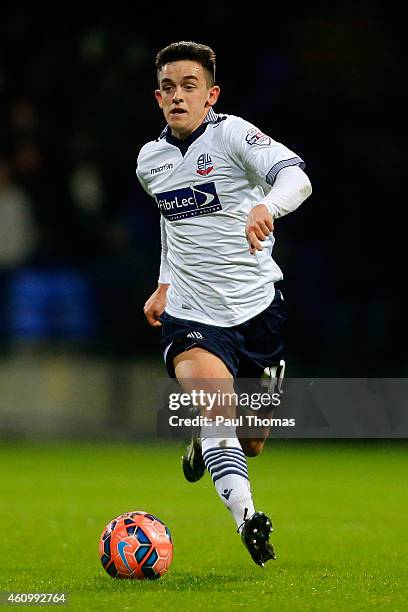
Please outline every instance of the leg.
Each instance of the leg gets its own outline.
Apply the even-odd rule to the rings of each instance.
[[[243,523],[246,509],[249,516],[255,513],[249,484],[246,460],[235,432],[235,426],[214,427],[214,418],[220,416],[232,420],[235,416],[235,402],[231,404],[221,401],[208,410],[206,406],[201,406],[201,413],[212,420],[212,425],[201,427],[201,442],[203,461],[211,476],[219,496],[234,516],[238,527]],[[197,347],[182,353],[175,357],[174,362],[176,375],[184,390],[189,394],[194,389],[201,390],[218,398],[220,394],[218,392],[231,394],[225,397],[234,396],[233,377],[220,358],[202,348]],[[197,443],[194,450],[198,454]]]
[[[262,512],[255,512],[249,481],[245,456],[235,432],[235,427],[226,428],[221,438],[215,437],[210,427],[203,427],[201,431],[201,444],[203,463],[209,472],[220,498],[233,515],[243,542],[255,562],[262,567],[267,560],[275,559],[275,553],[269,539],[272,528],[271,520]],[[223,392],[234,394],[233,377],[220,358],[201,348],[194,348],[180,354],[174,358],[176,376],[185,391],[190,393],[197,385],[196,380],[201,382],[200,387],[206,392],[216,393],[221,381]],[[235,415],[235,405],[226,407],[222,401],[210,411],[211,417],[220,415],[232,419]],[[191,456],[194,460],[200,451],[199,442],[193,439],[190,446]],[[201,410],[206,412],[206,407],[202,405]],[[184,462],[189,458],[185,457]]]
[[[176,356],[173,361],[175,374],[184,391],[188,393],[192,392],[198,381],[204,379],[208,382],[204,391],[210,392],[211,381],[232,380],[232,375],[221,359],[203,348],[197,347],[183,352]],[[192,439],[182,459],[183,472],[186,479],[190,482],[195,482],[201,479],[205,473],[206,467],[202,455],[201,440],[197,435],[193,435]],[[229,413],[228,417],[234,418],[236,411]],[[201,410],[207,416],[209,416],[203,405]]]
[[[232,375],[221,359],[212,353],[200,347],[196,347],[178,354],[173,360],[176,376],[184,391],[190,393],[198,384],[205,392],[214,393],[220,385],[221,381],[224,392],[234,393]],[[235,405],[231,406],[219,406],[215,405],[210,416],[227,416],[230,418],[235,418]],[[203,414],[205,414],[205,407],[203,407]],[[205,388],[202,387],[205,380]]]
[[[269,433],[269,428],[265,428],[265,437],[261,438],[247,438],[239,437],[240,444],[244,452],[247,457],[253,457],[258,456],[262,452],[264,445]]]
[[[225,364],[219,357],[201,347],[195,347],[176,355],[173,361],[177,378],[185,380],[193,378],[205,378],[232,379],[232,376]]]
[[[269,435],[270,430],[270,426],[264,427],[257,427],[256,433],[251,431],[251,435],[248,435],[248,428],[243,427],[238,428],[237,433],[242,447],[246,456],[251,457],[257,456],[262,452],[265,442]],[[285,361],[281,359],[279,365],[274,365],[264,369],[262,376],[259,377],[259,370],[251,375],[259,378],[259,382],[256,383],[257,391],[265,392],[266,388],[262,385],[266,380],[269,394],[276,393],[282,398],[282,386],[285,369]],[[261,416],[272,417],[274,412],[272,408]]]
[[[239,368],[237,374],[237,381],[238,385],[242,379],[244,386],[244,391],[256,393],[260,392],[277,393],[281,395],[285,368],[285,362],[283,358],[284,350],[284,335],[287,316],[286,308],[281,291],[276,289],[274,299],[267,309],[252,319],[241,325],[241,329],[245,342],[241,350]],[[256,429],[245,427],[237,429],[237,434],[246,456],[253,457],[258,455],[262,452],[265,442],[269,435],[270,427],[257,427]],[[273,416],[273,407],[262,416]],[[245,414],[255,414],[249,409]]]

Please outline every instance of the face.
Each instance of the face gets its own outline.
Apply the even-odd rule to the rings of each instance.
[[[216,103],[220,91],[218,86],[208,87],[203,66],[197,62],[189,60],[183,60],[166,63],[159,72],[159,89],[155,91],[155,96],[169,126],[173,135],[180,139],[185,139],[202,123],[210,107]]]

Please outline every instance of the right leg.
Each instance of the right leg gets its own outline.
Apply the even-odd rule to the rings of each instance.
[[[201,429],[201,446],[204,463],[211,476],[219,497],[231,512],[236,522],[242,540],[256,563],[262,567],[266,561],[276,558],[268,536],[272,530],[272,525],[268,517],[260,512],[255,512],[250,486],[245,456],[235,432],[235,427],[223,427],[224,431],[205,426]],[[210,393],[217,393],[219,387],[222,386],[222,392],[234,395],[233,377],[221,359],[203,348],[195,347],[178,355],[173,359],[177,378],[184,390],[189,393],[195,389]],[[212,418],[219,416],[234,418],[236,413],[235,405],[224,406],[222,402],[208,411],[204,404],[201,408],[202,413]]]
[[[196,381],[205,379],[207,384],[205,391],[210,392],[211,382],[212,379],[217,387],[217,381],[225,381],[222,385],[225,392],[233,393],[234,392],[232,375],[222,360],[215,355],[202,348],[196,347],[177,355],[173,360],[176,376],[182,386],[184,391],[190,393],[196,385]],[[269,427],[265,427],[259,432],[261,435],[256,437],[245,434],[245,429],[239,428],[240,435],[238,437],[242,450],[247,457],[254,457],[258,455],[262,452],[265,442],[269,434]],[[221,412],[216,406],[211,416],[215,416],[219,414],[233,419],[236,415],[236,407],[223,406]],[[209,415],[204,408],[203,413]]]
[[[223,502],[229,509],[235,518],[238,527],[244,522],[245,508],[250,516],[254,513],[254,509],[248,477],[246,460],[240,444],[235,432],[235,427],[215,427],[214,417],[221,416],[229,419],[236,418],[235,402],[226,404],[222,402],[214,404],[210,411],[206,405],[200,406],[201,414],[212,420],[212,426],[204,426],[201,430],[201,444],[203,460],[213,480],[216,489]],[[220,391],[230,397],[234,397],[233,377],[221,359],[203,348],[196,347],[177,355],[174,359],[175,372],[178,380],[185,392],[190,393],[194,390],[200,391],[218,398]]]

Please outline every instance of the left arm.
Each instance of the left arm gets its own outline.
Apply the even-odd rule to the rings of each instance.
[[[251,254],[263,249],[262,245],[260,241],[265,240],[273,230],[273,220],[296,210],[299,206],[312,192],[311,184],[307,176],[299,166],[289,166],[281,169],[276,176],[273,186],[267,195],[255,206],[251,210],[247,218],[246,227],[246,236],[248,241]]]
[[[223,129],[223,141],[225,150],[250,179],[251,184],[262,186],[264,195],[261,200],[255,202],[247,218],[246,229],[246,235],[250,248],[251,253],[262,250],[261,240],[265,240],[273,229],[273,220],[295,210],[311,193],[311,187],[309,179],[303,171],[304,163],[302,159],[284,145],[274,140],[253,125],[238,117],[230,116],[225,122]]]

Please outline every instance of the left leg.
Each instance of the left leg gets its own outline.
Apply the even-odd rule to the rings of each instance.
[[[271,395],[276,392],[281,396],[285,365],[283,357],[284,349],[284,334],[287,315],[283,296],[280,290],[276,289],[274,298],[269,307],[255,317],[240,326],[240,330],[243,340],[236,383],[248,393],[267,393]],[[246,457],[254,457],[260,454],[269,435],[270,426],[250,427],[245,425],[237,429],[237,434]],[[272,417],[274,405],[263,409],[260,417]],[[252,410],[244,409],[244,416],[257,414]]]
[[[262,438],[258,437],[246,438],[241,436],[239,439],[242,449],[244,453],[247,457],[254,457],[260,455],[264,447],[265,442],[268,437],[269,433],[269,428],[263,428],[265,434]]]

